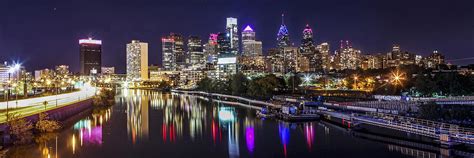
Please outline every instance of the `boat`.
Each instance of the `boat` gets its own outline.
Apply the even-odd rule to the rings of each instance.
[[[275,114],[269,112],[268,108],[262,108],[262,109],[256,112],[256,113],[258,117],[266,118],[270,118],[275,117]]]
[[[299,110],[296,106],[289,104],[291,105],[284,105],[282,106],[282,110],[278,115],[279,118],[285,121],[293,122],[304,121],[311,121],[318,120],[320,117],[320,115],[311,110]]]
[[[317,114],[301,114],[295,115],[289,114],[291,115],[285,114],[281,114],[280,117],[282,119],[285,121],[295,122],[304,121],[310,121],[319,120],[320,116]]]

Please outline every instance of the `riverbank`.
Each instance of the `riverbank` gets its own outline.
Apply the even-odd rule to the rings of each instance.
[[[431,134],[422,133],[426,131],[416,131],[417,129],[412,129],[416,132],[412,132],[392,129],[388,127],[382,127],[367,123],[358,119],[351,115],[338,112],[328,112],[320,111],[319,114],[324,116],[324,121],[326,121],[338,125],[347,129],[352,129],[357,130],[362,132],[371,133],[382,134],[388,137],[391,137],[399,139],[408,140],[415,142],[423,143],[436,144],[443,146],[446,142],[437,137],[431,137],[437,133],[429,133]],[[249,101],[256,102],[256,101],[241,97],[221,94],[203,92],[201,91],[190,91],[172,90],[172,92],[178,93],[198,95],[206,96],[212,98],[222,100],[226,100],[225,103],[232,105],[238,105],[242,106],[240,102],[245,101]],[[468,150],[472,150],[472,146],[467,143],[463,143],[462,146],[468,148]],[[456,143],[453,144],[449,143],[447,148],[457,147]],[[233,99],[238,102],[227,101]],[[427,129],[431,129],[430,127],[426,127]],[[391,124],[386,126],[392,126]],[[261,100],[257,102],[262,102]]]

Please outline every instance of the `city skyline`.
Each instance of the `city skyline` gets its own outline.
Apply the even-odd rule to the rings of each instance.
[[[451,9],[452,13],[448,14],[433,12],[429,13],[420,13],[410,8],[403,14],[412,14],[416,17],[404,17],[392,15],[382,11],[383,7],[377,2],[372,2],[376,9],[362,12],[380,11],[375,19],[371,19],[372,15],[351,15],[359,18],[359,23],[354,23],[348,18],[341,18],[341,13],[334,15],[319,12],[307,14],[294,8],[294,2],[286,7],[281,7],[286,2],[276,2],[278,7],[265,9],[268,13],[260,15],[261,11],[255,11],[258,7],[270,3],[265,1],[256,3],[248,8],[250,12],[241,11],[223,11],[223,15],[213,15],[206,19],[200,18],[204,11],[182,20],[181,25],[167,23],[160,27],[155,23],[148,22],[146,17],[140,19],[145,21],[140,23],[121,25],[118,21],[102,19],[106,17],[116,18],[121,16],[107,15],[101,13],[91,16],[94,23],[71,28],[67,26],[72,22],[67,22],[64,30],[53,30],[45,27],[50,25],[48,23],[20,33],[13,31],[23,27],[13,28],[17,26],[25,26],[10,18],[17,16],[16,10],[5,14],[8,18],[1,23],[0,32],[0,58],[6,61],[18,60],[24,63],[29,71],[37,69],[48,68],[63,64],[70,65],[73,72],[78,72],[79,68],[78,57],[78,45],[73,43],[80,39],[90,36],[103,41],[102,66],[115,66],[119,73],[125,73],[125,44],[131,40],[135,39],[150,43],[149,64],[161,64],[161,37],[172,32],[178,33],[184,36],[197,35],[203,40],[207,39],[210,33],[225,32],[225,17],[236,17],[239,22],[237,27],[239,37],[242,30],[249,25],[257,31],[257,39],[263,42],[264,54],[271,48],[276,47],[276,34],[281,23],[280,14],[285,13],[285,22],[289,31],[291,43],[298,47],[302,38],[301,32],[308,23],[314,32],[313,39],[315,46],[326,41],[331,45],[329,53],[334,53],[339,40],[350,40],[354,47],[360,49],[363,54],[389,53],[393,44],[399,44],[402,50],[427,56],[435,50],[445,54],[448,60],[471,57],[470,53],[473,49],[472,40],[469,36],[469,18],[472,14],[461,14],[469,9],[455,3],[429,2],[431,8],[426,10],[435,10],[444,7],[453,7],[459,9]],[[80,19],[84,19],[86,15],[78,15],[62,9],[72,4],[46,4],[35,10],[40,12],[51,7],[47,12],[39,15],[39,19],[50,20],[54,24],[61,23],[65,16],[70,14]],[[399,24],[385,27],[383,30],[366,28],[370,20],[375,20],[373,27],[390,24],[395,21],[402,23],[411,23],[410,28],[403,29]],[[328,8],[350,7],[342,13],[373,5],[366,2],[358,5],[341,3],[342,6],[327,5]],[[442,20],[451,21],[450,25],[441,22],[438,26],[432,25],[427,31],[422,31],[422,25],[434,24],[436,16]],[[351,27],[336,26],[338,20],[350,23]],[[51,35],[52,38],[30,42],[45,34]],[[24,38],[26,32],[38,30],[31,38]],[[32,60],[38,54],[43,54],[48,58],[41,60]],[[409,4],[403,1],[386,9],[390,9]],[[14,2],[11,8],[24,9],[19,2]],[[473,63],[470,61],[452,63],[463,65]],[[122,7],[123,3],[113,4],[111,8]],[[134,9],[148,3],[144,2],[131,7]],[[175,4],[169,1],[166,6],[172,8]],[[392,18],[391,23],[379,19]],[[421,22],[416,22],[416,18],[425,17]],[[96,8],[92,7],[90,14],[97,12]],[[136,32],[126,31],[132,28],[138,28]],[[450,17],[458,14],[463,15],[456,18]],[[48,59],[57,56],[60,60]],[[446,36],[440,35],[454,33],[454,35]],[[55,50],[45,46],[55,46]],[[224,4],[217,2],[216,7]],[[385,30],[394,30],[390,34]],[[107,5],[99,2],[98,6]],[[239,2],[243,5],[250,2]],[[26,19],[19,15],[18,19]],[[421,4],[411,4],[417,7]],[[331,2],[320,2],[326,4]],[[82,10],[76,8],[71,10]],[[355,31],[362,28],[362,31]],[[115,36],[111,34],[120,34]],[[438,36],[445,38],[436,38]]]

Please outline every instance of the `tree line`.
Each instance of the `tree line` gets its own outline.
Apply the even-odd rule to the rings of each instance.
[[[237,73],[229,78],[229,80],[225,80],[211,79],[206,77],[198,82],[196,90],[215,93],[229,94],[233,95],[242,96],[258,99],[268,99],[275,95],[281,94],[288,91],[299,91],[300,89],[298,88],[302,81],[297,75],[290,76],[286,78],[277,76],[273,74],[257,77],[252,78],[248,77],[241,73]]]

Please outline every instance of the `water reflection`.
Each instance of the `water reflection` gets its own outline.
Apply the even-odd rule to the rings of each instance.
[[[149,127],[149,110],[148,112],[150,98],[148,97],[149,93],[148,91],[129,90],[127,95],[124,95],[126,105],[127,121],[127,129],[128,135],[134,145],[138,141],[143,141],[148,139]]]
[[[107,109],[96,109],[91,116],[85,118],[80,120],[73,125],[72,135],[70,139],[69,145],[73,155],[78,149],[84,146],[102,146],[103,142],[103,124],[109,121],[110,117],[111,119],[112,111],[111,113],[112,107]]]
[[[289,131],[289,124],[281,122],[280,122],[278,126],[279,134],[281,142],[283,146],[283,150],[285,158],[287,155],[287,146],[289,142],[289,137],[290,139],[289,134],[290,134]]]
[[[109,109],[96,110],[90,115],[84,117],[58,135],[44,136],[44,140],[37,141],[34,152],[29,155],[23,155],[19,157],[37,157],[41,155],[45,157],[68,157],[119,157],[123,156],[134,157],[154,157],[158,155],[166,157],[196,157],[198,152],[199,157],[310,157],[323,153],[332,157],[347,157],[347,153],[363,155],[372,146],[379,146],[375,149],[386,149],[384,150],[370,150],[390,155],[397,154],[399,155],[385,157],[418,156],[408,154],[404,151],[423,153],[423,150],[411,150],[407,147],[402,148],[377,142],[365,140],[364,143],[369,145],[359,146],[358,143],[363,139],[348,133],[345,129],[329,124],[319,122],[297,123],[289,123],[272,120],[263,120],[256,118],[254,110],[225,105],[201,97],[186,95],[181,95],[151,91],[126,90],[117,98],[116,105]],[[332,151],[327,148],[336,146],[345,152]],[[57,137],[59,146],[55,146]],[[439,155],[436,151],[430,155]],[[112,112],[115,117],[111,121]],[[179,155],[169,155],[174,153]]]
[[[255,146],[255,129],[254,120],[252,120],[246,117],[245,120],[244,124],[245,128],[245,137],[247,148],[247,150],[251,153],[253,153]]]

